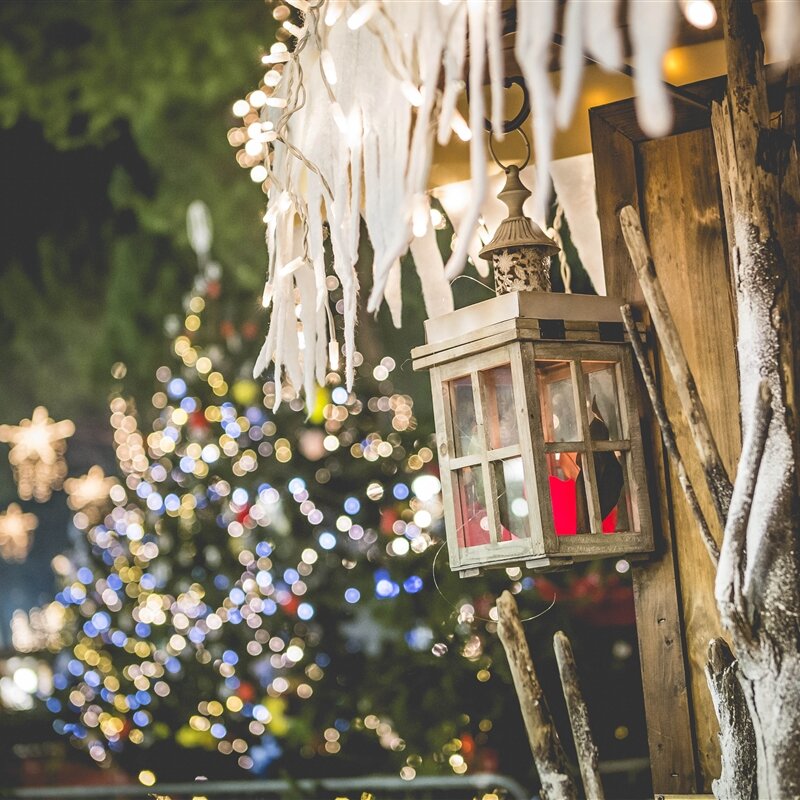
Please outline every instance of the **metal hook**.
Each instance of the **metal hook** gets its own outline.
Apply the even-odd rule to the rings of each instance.
[[[524,169],[530,163],[531,151],[530,141],[522,128],[520,127],[514,129],[524,140],[526,148],[526,154],[524,162],[519,167],[520,170]],[[502,163],[495,152],[493,141],[494,134],[490,131],[488,135],[488,145],[490,153],[495,163],[502,168],[504,172],[508,172],[509,166],[511,166]]]

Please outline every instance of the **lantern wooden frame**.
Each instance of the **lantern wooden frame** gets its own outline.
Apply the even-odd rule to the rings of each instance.
[[[626,342],[619,311],[620,301],[613,298],[514,291],[425,322],[427,344],[412,350],[414,369],[430,369],[438,452],[451,568],[466,578],[487,568],[520,565],[539,570],[553,569],[581,560],[649,552],[653,550],[653,534],[630,345]],[[548,457],[557,459],[580,453],[590,531],[558,536],[554,522]],[[538,376],[544,374],[546,362],[553,362],[572,385],[577,441],[545,441],[541,403],[547,401]],[[628,529],[604,533],[598,497],[594,453],[615,452],[625,480],[619,496],[626,498]],[[602,370],[610,373],[618,418],[616,439],[593,439],[589,432],[590,413],[585,390],[590,373]],[[517,475],[521,463],[526,512],[517,515],[526,535],[513,536],[506,465],[513,461]],[[487,381],[500,370],[510,373],[512,411],[506,387],[504,424],[516,429],[513,443],[500,442],[490,428],[500,420],[498,383],[487,389]],[[474,417],[468,452],[463,452],[466,432],[454,428],[454,392],[467,390],[458,397],[468,399],[467,378],[471,381]],[[480,524],[489,540],[483,544],[467,543],[465,529],[476,517],[465,520],[467,496],[483,496]],[[501,477],[506,488],[498,493],[497,484]],[[489,403],[495,409],[485,414]]]

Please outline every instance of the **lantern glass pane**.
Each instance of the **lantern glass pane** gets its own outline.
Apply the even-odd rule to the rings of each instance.
[[[536,368],[539,390],[544,437],[546,442],[567,442],[578,441],[582,439],[576,410],[575,391],[572,380],[569,361],[536,361]]]
[[[552,508],[555,534],[561,536],[590,532],[590,526],[583,471],[581,467],[582,454],[574,452],[563,452],[547,454],[549,488]]]
[[[624,531],[637,532],[641,530],[635,491],[630,479],[632,466],[632,457],[629,451],[618,454],[623,470],[624,483],[619,502],[616,508],[617,514],[616,531]]]
[[[589,430],[591,438],[596,441],[617,441],[625,438],[620,420],[620,410],[617,375],[617,364],[613,362],[593,362],[583,361],[582,368],[585,378],[585,391],[589,414]]]
[[[525,489],[523,463],[521,457],[501,461],[493,462],[492,466],[495,471],[495,476],[498,504],[499,517],[501,528],[498,538],[501,542],[522,538],[530,538],[529,508]]]
[[[456,456],[477,455],[483,450],[479,438],[472,382],[470,375],[449,381],[454,443]]]
[[[629,494],[626,488],[625,470],[622,458],[623,454],[607,451],[600,451],[593,454],[597,494],[597,500],[600,510],[603,533],[631,530],[629,526]]]
[[[457,540],[460,548],[468,548],[487,544],[491,542],[490,526],[486,507],[485,492],[482,469],[479,465],[478,467],[468,467],[454,471],[456,486],[456,510]]]
[[[519,440],[512,382],[511,365],[504,365],[482,372],[481,376],[484,390],[485,406],[484,418],[488,427],[490,449],[496,449],[518,444]]]

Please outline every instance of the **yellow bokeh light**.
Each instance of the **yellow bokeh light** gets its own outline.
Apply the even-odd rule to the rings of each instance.
[[[150,787],[154,785],[156,781],[156,776],[152,771],[148,770],[141,770],[138,776],[139,781],[142,785]]]

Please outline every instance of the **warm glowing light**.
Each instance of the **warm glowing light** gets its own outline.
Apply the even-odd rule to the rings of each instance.
[[[85,511],[89,509],[96,511],[108,498],[112,488],[119,484],[114,477],[106,477],[101,467],[96,465],[91,467],[86,474],[78,478],[69,478],[64,483],[64,488],[68,496],[68,506],[75,511]]]
[[[446,219],[442,212],[435,208],[430,208],[430,215],[431,223],[436,230],[440,230],[446,227]]]
[[[156,776],[152,771],[148,770],[143,770],[139,772],[138,778],[140,783],[145,786],[153,786],[156,781]]]
[[[326,49],[321,51],[320,56],[320,62],[323,73],[328,83],[332,86],[336,85],[338,78],[333,58],[329,50]]]
[[[377,9],[378,5],[377,0],[367,0],[363,3],[349,16],[347,23],[349,29],[354,31],[366,24],[372,17]]]
[[[268,176],[268,172],[265,166],[259,164],[252,168],[250,172],[250,177],[253,182],[258,183],[262,183]]]
[[[46,407],[38,406],[29,419],[24,419],[17,425],[0,425],[0,442],[10,443],[9,460],[13,469],[19,495],[24,501],[33,498],[40,502],[45,502],[49,499],[53,489],[59,489],[66,474],[64,455],[66,448],[65,440],[74,434],[75,426],[70,420],[55,422],[49,417]]]
[[[247,100],[239,99],[234,103],[232,108],[233,114],[240,117],[244,117],[250,112],[251,108],[250,104]]]
[[[469,142],[472,137],[471,129],[461,114],[456,110],[454,110],[451,125],[452,130],[454,131],[459,139],[465,142]]]
[[[329,0],[327,7],[324,21],[327,26],[333,26],[341,16],[345,8],[346,0]]]
[[[254,90],[250,95],[249,99],[249,103],[255,108],[261,108],[267,101],[267,95],[261,90]]]
[[[18,667],[13,674],[13,681],[20,689],[28,694],[33,694],[38,690],[39,681],[37,673],[31,667]]]
[[[289,20],[283,21],[283,28],[289,32],[293,37],[300,39],[303,35],[303,29],[293,23]]]
[[[408,81],[401,82],[400,88],[406,98],[412,106],[417,107],[422,105],[423,98],[419,89],[412,83]]]
[[[415,237],[419,238],[425,236],[431,221],[428,195],[420,194],[415,196],[413,201],[412,222],[412,231]]]
[[[346,116],[345,116],[340,104],[337,102],[333,102],[330,107],[331,113],[335,122],[341,133],[346,134],[348,133],[348,122]]]
[[[328,343],[328,352],[329,364],[331,371],[337,371],[339,368],[340,360],[339,343],[333,340]]]
[[[249,139],[245,145],[245,151],[249,156],[254,157],[260,157],[263,153],[263,144],[255,139]]]
[[[31,513],[24,513],[18,504],[12,502],[4,513],[0,514],[0,557],[9,562],[19,562],[24,561],[32,545],[33,532],[39,523],[37,517]]]
[[[705,30],[713,28],[717,21],[717,14],[715,6],[711,0],[682,0],[681,7],[686,20],[695,27],[701,30]]]

